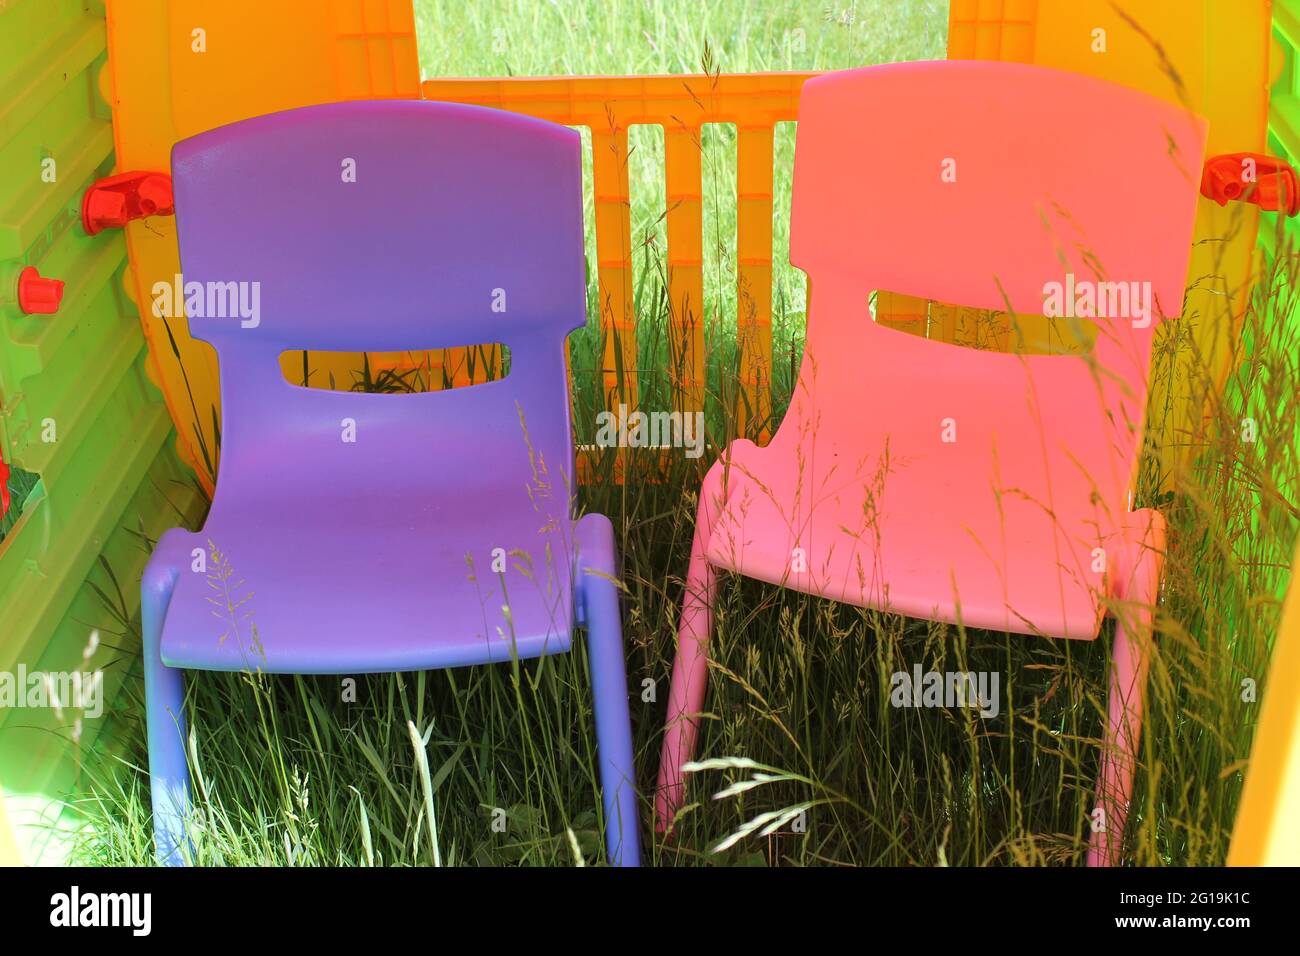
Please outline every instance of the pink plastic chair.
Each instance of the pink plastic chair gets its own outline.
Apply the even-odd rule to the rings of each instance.
[[[1130,796],[1165,527],[1160,513],[1131,509],[1131,485],[1142,440],[1152,336],[1161,318],[1181,311],[1206,131],[1204,120],[1141,93],[1080,75],[1015,64],[953,61],[891,65],[823,75],[803,86],[794,171],[791,260],[810,276],[809,324],[802,366],[790,409],[768,447],[737,440],[709,472],[702,489],[678,641],[657,790],[657,827],[666,830],[683,801],[681,765],[691,759],[704,700],[717,568],[853,604],[978,628],[1080,639],[1095,639],[1107,609],[1117,612],[1106,748],[1098,791],[1105,825],[1092,839],[1089,864],[1115,862]],[[1121,309],[1116,286],[1101,286],[1108,315],[1092,317],[1097,339],[1088,355],[1016,355],[973,350],[905,334],[870,321],[870,294],[882,290],[1021,315],[1044,315],[1047,284],[1074,282],[1075,291],[1100,282],[1139,282],[1137,298]],[[1150,289],[1150,322],[1142,321],[1142,289]]]

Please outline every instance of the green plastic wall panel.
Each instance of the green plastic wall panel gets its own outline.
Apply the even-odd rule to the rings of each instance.
[[[1281,69],[1271,90],[1268,129],[1268,153],[1284,158],[1300,171],[1300,0],[1273,0],[1273,36],[1275,41],[1274,54],[1281,54]],[[1262,271],[1267,276],[1280,249],[1287,249],[1293,254],[1300,252],[1300,219],[1284,217],[1274,213],[1262,213],[1259,233],[1259,245],[1263,253]],[[1300,329],[1300,308],[1295,308],[1285,319],[1291,329]],[[1281,290],[1280,298],[1285,301],[1294,295],[1288,290]],[[1279,270],[1285,277],[1291,270]],[[1248,350],[1252,343],[1246,342]]]
[[[122,734],[140,734],[139,716],[120,693],[126,675],[138,664],[139,581],[151,543],[168,527],[197,520],[203,500],[174,452],[174,432],[160,394],[144,372],[148,359],[136,309],[124,293],[125,243],[119,230],[88,238],[80,226],[80,199],[92,181],[114,170],[111,114],[99,91],[99,75],[107,58],[103,0],[0,0],[0,454],[8,464],[40,477],[0,544],[0,672],[103,672],[104,716],[78,721],[79,713],[48,708],[0,708],[0,791],[21,852],[29,862],[58,860],[57,828],[76,825],[66,807],[75,804],[93,748],[113,747]],[[56,315],[22,315],[15,302],[17,273],[26,265],[66,282],[62,305]],[[85,656],[94,631],[98,645]]]
[[[1276,42],[1275,52],[1281,51],[1283,64],[1280,74],[1270,92],[1268,147],[1270,153],[1284,158],[1300,169],[1300,66],[1297,62],[1297,54],[1300,50],[1300,0],[1273,0],[1273,35]],[[1274,254],[1277,241],[1277,214],[1265,213],[1262,218],[1259,232],[1261,245],[1268,255]],[[1284,219],[1283,235],[1299,246],[1300,224],[1294,219]]]
[[[1267,153],[1285,159],[1300,171],[1300,4],[1300,0],[1273,0],[1272,8],[1274,45],[1271,55],[1280,59],[1280,65],[1272,64],[1278,76],[1270,90]],[[1270,212],[1262,212],[1258,235],[1261,277],[1274,278],[1274,263],[1279,251],[1300,252],[1300,221]],[[1300,301],[1286,283],[1293,270],[1283,268],[1276,272],[1281,286],[1273,290],[1277,302]],[[1300,308],[1292,308],[1282,319],[1293,342],[1300,338]],[[1288,568],[1277,571],[1276,595],[1279,601],[1284,599],[1291,576]],[[1240,413],[1252,415],[1266,400],[1262,386],[1250,398]],[[1256,350],[1251,326],[1248,322],[1243,332],[1243,354],[1248,362]],[[1258,522],[1265,509],[1260,507],[1254,520]],[[1299,434],[1291,439],[1300,443]]]
[[[122,516],[110,532],[86,578],[34,660],[27,660],[28,668],[49,672],[102,671],[102,716],[75,723],[79,713],[30,710],[0,725],[0,770],[10,822],[18,829],[22,853],[30,860],[58,863],[66,849],[66,834],[80,826],[74,806],[90,774],[113,768],[107,755],[116,752],[127,739],[144,737],[143,713],[139,706],[139,579],[150,545],[169,527],[197,522],[202,504],[192,473],[181,465],[170,442],[154,458]],[[93,632],[98,636],[92,655],[85,657]]]

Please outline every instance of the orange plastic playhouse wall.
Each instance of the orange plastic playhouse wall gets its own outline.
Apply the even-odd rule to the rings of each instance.
[[[256,115],[325,102],[365,98],[416,98],[420,96],[414,20],[410,0],[185,0],[110,0],[107,10],[111,88],[103,93],[112,106],[118,170],[169,170],[172,144],[196,133]],[[190,339],[185,322],[152,315],[150,291],[158,281],[171,283],[180,271],[173,218],[154,217],[126,227],[131,264],[125,279],[127,295],[138,304],[152,356],[151,368],[178,428],[178,450],[211,491],[216,466],[217,384],[215,355],[207,345]],[[358,357],[312,355],[312,377],[335,374],[343,383],[360,364]],[[286,371],[301,375],[302,357],[286,357]]]

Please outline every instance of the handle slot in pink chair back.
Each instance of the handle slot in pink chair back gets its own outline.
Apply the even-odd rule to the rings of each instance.
[[[1117,424],[1110,471],[1121,484],[1136,460],[1146,400],[1152,336],[1161,319],[1181,312],[1207,125],[1200,117],[1137,91],[1080,75],[1018,64],[956,61],[897,64],[829,74],[808,81],[801,96],[793,188],[791,260],[810,275],[811,294],[806,353],[834,382],[820,394],[859,395],[864,407],[877,407],[871,384],[912,371],[918,385],[978,395],[986,383],[1025,379],[1048,425],[1066,423],[1086,396]],[[1130,298],[1127,308],[1096,308],[1089,318],[1099,329],[1091,357],[999,354],[921,340],[870,322],[866,299],[876,289],[983,309],[1043,315],[1048,291],[1058,289],[1057,306],[1086,292],[1108,304]]]

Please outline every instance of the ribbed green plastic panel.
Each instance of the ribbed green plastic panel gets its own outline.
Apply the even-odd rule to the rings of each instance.
[[[62,801],[75,800],[88,748],[111,743],[103,729],[111,723],[137,732],[138,715],[115,707],[123,676],[138,662],[137,618],[140,576],[148,556],[148,543],[168,527],[196,517],[201,501],[174,455],[171,424],[160,395],[144,373],[147,356],[135,308],[122,291],[127,249],[118,230],[88,238],[80,226],[80,200],[87,186],[113,168],[113,139],[109,110],[99,91],[99,75],[106,58],[106,32],[102,0],[12,0],[0,3],[0,452],[5,462],[41,479],[25,500],[12,502],[22,512],[0,542],[0,677],[17,686],[19,671],[57,674],[103,670],[103,715],[92,719],[76,709],[31,706],[32,699],[0,701],[0,790],[24,857],[48,859],[59,852],[39,825],[69,820]],[[15,302],[17,274],[26,265],[66,282],[62,306],[55,315],[22,315]]]
[[[1300,50],[1300,0],[1273,0],[1273,34],[1283,54],[1283,66],[1279,77],[1270,92],[1268,152],[1284,158],[1300,170],[1300,71],[1297,67],[1297,54]],[[1259,232],[1261,246],[1271,257],[1278,241],[1277,213],[1264,213]],[[1283,236],[1300,247],[1300,222],[1294,219],[1284,219]]]

